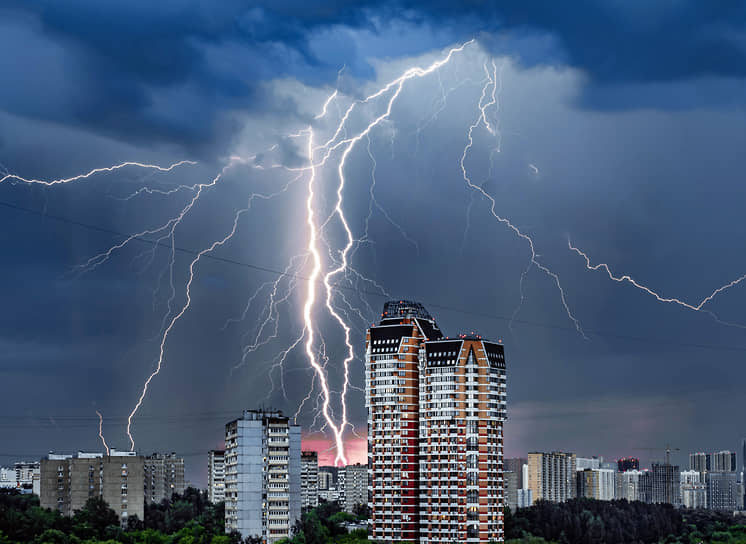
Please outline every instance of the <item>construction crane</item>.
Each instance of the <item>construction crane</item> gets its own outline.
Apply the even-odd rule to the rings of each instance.
[[[670,466],[670,455],[671,451],[681,451],[680,448],[671,448],[670,444],[666,444],[665,448],[633,448],[634,450],[655,451],[659,452],[660,451],[665,450],[666,454],[666,464]]]

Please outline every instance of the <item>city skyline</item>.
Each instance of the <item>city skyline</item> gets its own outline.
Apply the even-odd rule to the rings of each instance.
[[[602,1],[569,7],[471,6],[460,10],[414,2],[400,15],[400,3],[303,7],[293,4],[204,6],[183,0],[164,6],[135,2],[110,7],[82,1],[67,9],[12,2],[0,6],[0,65],[13,83],[0,89],[0,241],[4,257],[0,280],[6,310],[0,322],[0,425],[5,437],[0,466],[58,451],[175,451],[185,458],[187,480],[206,483],[205,451],[222,448],[221,424],[250,407],[278,408],[304,428],[304,449],[316,448],[323,463],[363,462],[365,333],[387,300],[419,300],[451,335],[478,333],[504,344],[509,366],[505,456],[559,450],[609,457],[638,456],[646,467],[669,442],[681,467],[687,465],[683,452],[737,450],[746,431],[737,417],[745,378],[746,241],[741,232],[746,156],[746,55],[735,39],[746,15],[725,7],[608,5]]]

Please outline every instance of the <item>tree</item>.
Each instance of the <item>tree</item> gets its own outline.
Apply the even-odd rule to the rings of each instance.
[[[75,513],[72,520],[73,528],[73,533],[77,536],[84,539],[92,539],[90,538],[103,539],[106,537],[106,531],[108,527],[113,526],[119,529],[120,521],[118,516],[101,497],[94,497],[88,499],[84,507]]]

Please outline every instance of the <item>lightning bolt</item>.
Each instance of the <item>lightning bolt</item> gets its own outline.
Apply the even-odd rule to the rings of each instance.
[[[98,414],[99,422],[99,437],[101,440],[106,452],[107,456],[109,455],[110,451],[105,439],[103,435],[103,417],[101,413],[97,410],[96,411],[97,416]]]
[[[153,164],[149,164],[137,162],[126,162],[112,166],[93,169],[86,173],[77,175],[69,178],[63,178],[52,180],[29,179],[13,174],[7,174],[0,178],[0,183],[10,180],[14,180],[28,184],[34,184],[46,186],[51,186],[64,184],[88,178],[96,174],[113,172],[123,168],[133,166],[146,169],[151,169],[163,172],[168,172],[182,165],[197,165],[195,161],[182,160],[165,167]]]
[[[578,332],[587,339],[579,320],[574,316],[567,301],[565,292],[560,281],[559,276],[538,260],[533,239],[522,231],[507,218],[498,214],[496,210],[497,205],[495,198],[485,191],[483,187],[473,183],[467,171],[465,163],[468,154],[474,143],[474,131],[482,124],[491,135],[497,135],[497,129],[489,122],[486,110],[497,103],[497,96],[499,81],[497,67],[493,59],[491,74],[485,63],[484,68],[487,75],[487,81],[484,86],[478,104],[479,112],[474,122],[469,126],[467,134],[467,143],[463,151],[460,162],[463,180],[470,189],[480,194],[490,202],[490,213],[497,221],[504,225],[528,245],[530,256],[529,264],[521,275],[521,304],[523,300],[523,280],[532,267],[536,267],[552,279],[558,289],[561,301],[566,313]],[[487,91],[492,86],[491,97],[487,100]]]
[[[704,308],[704,306],[713,300],[716,296],[746,280],[746,274],[743,275],[719,287],[713,291],[696,304],[689,303],[680,299],[672,297],[666,297],[660,294],[648,287],[640,283],[628,275],[615,276],[607,264],[603,262],[592,266],[589,256],[584,252],[572,245],[571,241],[568,238],[568,248],[579,255],[583,258],[587,269],[593,271],[604,270],[609,278],[614,281],[620,283],[628,283],[640,290],[655,298],[658,302],[674,304],[698,312],[703,311],[708,314],[721,324],[742,328],[746,328],[746,325],[731,323],[720,320],[713,312]]]

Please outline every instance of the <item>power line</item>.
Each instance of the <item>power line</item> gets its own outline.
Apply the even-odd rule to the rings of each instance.
[[[172,245],[138,236],[134,237],[130,234],[52,214],[0,200],[0,206],[10,209],[44,217],[60,222],[125,239],[131,238],[135,241],[158,247],[162,247],[193,256],[197,256],[200,251]],[[595,336],[645,343],[719,351],[738,352],[746,352],[746,346],[737,346],[704,344],[688,342],[649,336],[640,336],[621,334],[607,331],[585,328],[585,333]],[[574,327],[534,321],[493,314],[483,313],[445,305],[422,301],[426,307],[494,320],[566,332],[577,332]],[[278,277],[287,277],[305,281],[311,281],[308,277],[212,254],[213,253],[202,254],[202,258],[272,274]],[[379,298],[390,298],[383,293],[359,289],[337,283],[331,285],[332,289],[349,291]]]

